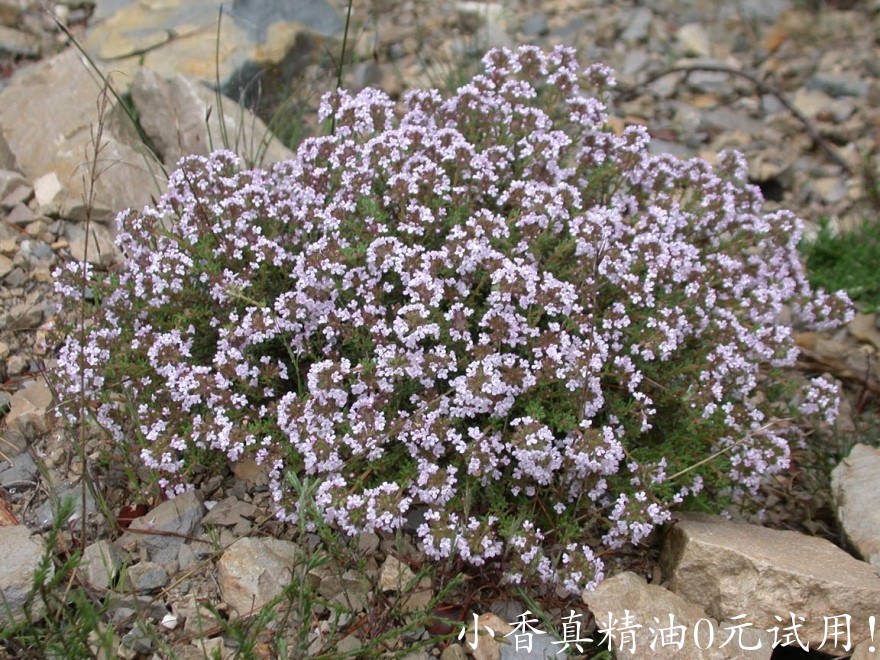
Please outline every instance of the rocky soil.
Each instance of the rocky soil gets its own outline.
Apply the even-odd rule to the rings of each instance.
[[[53,269],[79,259],[107,269],[117,262],[111,218],[123,208],[146,204],[161,192],[165,173],[182,153],[203,153],[220,143],[221,121],[246,160],[272,162],[290,154],[280,142],[260,143],[266,126],[233,102],[253,103],[261,118],[288,136],[316,130],[310,111],[335,79],[330,53],[339,53],[346,5],[321,2],[265,2],[264,11],[223,17],[220,54],[216,54],[217,3],[168,0],[145,12],[145,3],[103,0],[69,0],[53,3],[0,0],[0,295],[0,469],[0,590],[10,608],[0,618],[21,615],[60,497],[74,495],[74,509],[54,551],[83,553],[77,581],[103,609],[104,625],[115,630],[113,654],[122,657],[235,657],[243,645],[220,621],[242,622],[281,593],[293,565],[324,601],[342,608],[334,652],[355,654],[390,621],[411,621],[443,587],[443,579],[417,579],[425,559],[409,540],[363,535],[322,566],[307,566],[321,539],[271,521],[261,470],[243,463],[228,475],[206,475],[197,492],[167,502],[131,489],[137,459],[108,447],[93,428],[74,436],[53,418],[54,399],[41,374],[54,363],[47,335],[58,302],[51,287]],[[610,3],[597,0],[417,2],[413,0],[374,0],[354,8],[349,46],[355,60],[343,79],[353,89],[376,84],[396,96],[413,87],[446,85],[466,77],[487,47],[563,43],[578,47],[583,60],[603,61],[615,67],[620,84],[611,106],[616,130],[635,123],[648,125],[656,150],[713,160],[718,150],[734,147],[748,155],[751,180],[761,187],[771,207],[791,208],[814,230],[822,218],[843,232],[879,215],[880,203],[880,1],[840,2],[665,0],[649,3]],[[804,371],[830,372],[850,390],[837,433],[798,453],[792,472],[766,484],[762,526],[753,515],[737,523],[687,514],[651,548],[618,557],[620,573],[577,604],[543,593],[540,600],[560,636],[535,635],[531,653],[496,641],[530,607],[523,599],[493,588],[490,576],[456,592],[445,614],[460,620],[467,636],[436,641],[449,630],[435,623],[387,639],[386,649],[413,658],[549,658],[563,647],[563,617],[578,613],[587,622],[632,614],[635,657],[770,657],[774,643],[808,644],[838,656],[873,657],[868,616],[880,612],[880,489],[878,434],[866,432],[862,414],[876,408],[880,330],[874,315],[863,314],[835,336],[801,335]],[[115,99],[108,96],[52,16],[64,21],[121,92],[130,93],[149,151]],[[310,655],[330,651],[331,607],[302,613]],[[687,648],[649,646],[670,616],[688,628]],[[827,640],[829,618],[850,614],[850,647]],[[717,636],[710,649],[698,649],[693,637],[700,621]],[[256,657],[281,628],[273,624],[254,633]],[[720,647],[734,624],[752,623],[742,639]],[[220,113],[210,85],[218,79],[228,96]],[[81,478],[86,470],[99,492],[83,491]],[[494,631],[472,646],[474,626]],[[624,633],[614,643],[626,650]]]

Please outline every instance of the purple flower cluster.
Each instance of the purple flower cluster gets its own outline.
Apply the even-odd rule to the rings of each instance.
[[[785,316],[815,328],[844,321],[846,299],[811,291],[797,257],[800,223],[788,213],[762,214],[760,194],[745,181],[745,164],[737,153],[723,155],[717,171],[702,161],[649,155],[643,127],[610,132],[601,100],[614,80],[605,67],[580,68],[571,49],[492,50],[484,59],[485,71],[447,99],[434,90],[409,92],[400,110],[380,91],[328,93],[321,106],[321,119],[334,119],[334,134],[305,140],[294,159],[266,170],[243,170],[228,151],[183,159],[158,207],[120,215],[118,240],[127,257],[125,269],[100,283],[106,295],[83,345],[71,334],[61,353],[59,377],[68,399],[77,400],[81,370],[99,422],[122,443],[137,435],[144,464],[160,473],[171,494],[189,487],[190,468],[215,456],[229,462],[248,456],[267,466],[279,518],[298,517],[287,473],[318,479],[316,503],[327,521],[347,533],[397,531],[408,518],[420,520],[417,533],[427,555],[438,560],[455,556],[477,566],[498,560],[512,582],[536,577],[575,593],[602,580],[603,564],[585,538],[601,538],[606,549],[642,541],[681,502],[723,472],[735,487],[754,492],[763,476],[787,466],[789,442],[760,393],[768,369],[791,365],[797,354]],[[803,405],[833,415],[834,394],[816,382]]]

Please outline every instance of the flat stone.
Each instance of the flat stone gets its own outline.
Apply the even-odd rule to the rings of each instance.
[[[684,513],[676,515],[680,520],[669,529],[661,556],[664,574],[669,576],[669,588],[685,599],[701,607],[714,619],[731,621],[740,615],[757,628],[766,630],[786,625],[779,620],[790,622],[791,613],[804,618],[803,627],[798,630],[800,639],[815,649],[823,642],[825,617],[847,614],[852,616],[851,637],[853,645],[870,638],[867,622],[869,616],[880,610],[880,578],[870,564],[857,560],[827,540],[798,533],[730,522],[707,514]],[[834,652],[826,646],[823,652]]]
[[[31,182],[53,171],[63,187],[60,215],[78,221],[87,217],[86,201],[89,197],[89,166],[94,156],[92,136],[99,118],[97,101],[103,84],[73,47],[19,71],[0,92],[0,141],[6,144],[23,176]],[[157,163],[153,161],[121,109],[110,103],[107,107],[98,166],[102,173],[95,182],[91,213],[92,220],[107,221],[126,208],[140,209],[164,188],[164,179]]]
[[[33,195],[33,187],[29,184],[20,184],[12,187],[0,203],[0,207],[13,210],[19,206],[23,206]],[[12,221],[8,215],[6,218],[15,224],[25,224],[19,217],[12,216]]]
[[[600,631],[594,634],[603,637],[602,629],[609,630],[619,657],[625,657],[634,652],[637,657],[666,658],[686,658],[721,660],[737,658],[769,659],[772,653],[771,642],[764,631],[753,629],[743,632],[743,644],[719,647],[730,634],[723,629],[733,626],[721,626],[702,609],[661,586],[648,584],[645,579],[631,572],[624,572],[601,582],[594,592],[584,592],[583,599],[595,616]],[[668,629],[674,626],[684,626],[681,636],[671,636],[666,640],[658,633],[662,629]],[[631,617],[633,635],[624,639],[619,631],[627,617]],[[709,631],[718,642],[714,645],[705,644],[709,635]]]
[[[875,567],[880,568],[880,490],[876,487],[880,479],[880,448],[870,446],[863,444],[855,444],[849,455],[832,472],[832,484],[831,491],[835,500],[837,516],[847,537],[859,554]]]
[[[149,593],[160,589],[168,584],[169,578],[167,571],[163,566],[149,561],[142,561],[127,568],[125,572],[126,580],[125,587],[137,593]]]
[[[711,41],[708,34],[703,25],[696,23],[690,23],[680,27],[677,32],[676,36],[681,52],[686,55],[696,57],[712,57]]]
[[[831,105],[833,100],[829,95],[822,91],[816,89],[800,88],[795,94],[791,101],[793,106],[808,118],[814,118],[821,113],[827,111]]]
[[[67,483],[62,483],[55,489],[54,497],[47,500],[37,507],[32,516],[34,523],[42,529],[48,528],[54,522],[59,502],[66,500],[72,500],[73,506],[70,514],[65,522],[69,524],[82,519],[83,515],[83,490],[81,485],[72,486]],[[93,514],[97,509],[94,498],[87,488],[85,494],[85,515]]]
[[[300,548],[294,543],[280,539],[247,537],[238,540],[225,551],[218,562],[218,577],[220,589],[225,603],[241,616],[260,610],[264,605],[279,595],[290,582],[295,563],[300,557]]]
[[[11,463],[4,461],[0,463],[0,487],[20,489],[29,482],[33,482],[35,476],[38,472],[38,468],[32,457],[29,453],[25,452],[11,458]],[[4,443],[0,442],[0,446],[7,455],[9,449]]]
[[[64,189],[58,176],[55,172],[49,172],[33,180],[34,196],[38,206],[38,212],[43,215],[50,216],[54,216],[60,213],[63,205]]]
[[[84,260],[93,265],[105,268],[120,260],[120,254],[107,229],[100,225],[95,224],[89,228],[89,239],[87,244],[85,233],[71,240],[69,249],[72,258],[80,262]]]
[[[28,528],[22,525],[4,527],[0,536],[0,593],[3,605],[0,609],[0,624],[5,626],[20,621],[24,605],[32,589],[35,575],[40,564],[44,550],[39,540],[33,539]],[[49,563],[46,580],[54,574],[54,566]]]
[[[253,519],[257,512],[257,508],[252,504],[244,502],[233,496],[230,496],[215,505],[205,516],[202,521],[202,525],[216,525],[229,527],[233,527],[244,522],[249,522]]]
[[[188,491],[159,505],[146,515],[132,521],[129,530],[116,542],[124,549],[129,550],[139,547],[146,550],[151,560],[160,564],[164,564],[177,558],[180,545],[196,534],[205,510],[199,495],[194,491]]]
[[[0,199],[4,198],[15,188],[19,186],[27,186],[28,184],[25,178],[17,171],[3,169],[5,170],[0,170]]]
[[[843,71],[821,71],[806,83],[807,90],[818,90],[836,98],[848,96],[853,97],[863,97],[867,95],[870,88],[870,81],[857,74]]]
[[[80,569],[88,583],[94,588],[102,590],[110,589],[124,560],[124,554],[118,546],[106,540],[99,540],[87,546],[83,552]]]
[[[14,394],[12,398],[10,410],[6,417],[6,424],[8,428],[18,430],[26,437],[34,437],[38,434],[46,433],[52,425],[47,412],[53,404],[53,395],[42,378],[32,382]]]

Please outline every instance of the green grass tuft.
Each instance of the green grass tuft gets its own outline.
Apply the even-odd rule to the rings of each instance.
[[[857,230],[842,234],[834,234],[827,220],[822,222],[819,233],[814,241],[804,242],[801,247],[811,284],[829,291],[844,289],[864,312],[880,312],[880,219],[867,221]]]

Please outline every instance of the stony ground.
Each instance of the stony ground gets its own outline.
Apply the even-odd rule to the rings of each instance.
[[[729,3],[666,0],[644,4],[567,0],[539,3],[375,1],[353,13],[353,48],[357,61],[344,77],[349,88],[377,85],[398,96],[411,87],[445,85],[464,78],[486,47],[562,43],[577,46],[584,60],[604,61],[616,68],[620,85],[611,105],[616,129],[636,122],[650,127],[654,149],[712,160],[719,149],[743,149],[751,164],[750,175],[774,207],[791,208],[814,230],[822,218],[844,231],[880,213],[880,2],[809,2],[744,0]],[[0,172],[0,415],[0,525],[26,524],[30,532],[47,532],[53,521],[53,502],[68,493],[75,495],[76,512],[61,535],[58,551],[83,550],[87,562],[80,575],[91,595],[111,593],[102,621],[115,629],[119,656],[201,657],[215,649],[225,658],[243,647],[219,621],[248,621],[247,612],[278,594],[278,582],[259,579],[260,570],[279,575],[293,562],[300,566],[321,540],[275,524],[267,514],[265,480],[259,470],[243,467],[234,474],[206,476],[197,494],[165,503],[131,491],[133,460],[109,449],[96,433],[74,438],[52,422],[52,397],[39,376],[53,361],[45,336],[57,302],[51,290],[51,270],[85,254],[83,225],[61,216],[44,181],[29,180],[10,167]],[[322,567],[304,567],[302,576],[325,599],[350,609],[337,624],[350,627],[336,649],[356,654],[365,630],[375,636],[392,622],[405,625],[444,586],[444,574],[420,583],[415,575],[425,560],[406,538],[388,540],[364,534]],[[840,430],[865,433],[861,414],[875,407],[880,384],[872,367],[880,342],[875,316],[862,314],[852,326],[832,337],[802,336],[804,367],[831,372],[850,387]],[[846,452],[829,441],[826,452],[814,448],[800,452],[793,472],[766,485],[764,505],[767,524],[841,540],[833,515],[828,482],[829,463]],[[7,73],[64,47],[65,39],[37,6],[2,0],[0,4],[0,53]],[[490,576],[444,598],[454,619],[476,606],[511,621],[527,608],[521,598],[493,589]],[[427,646],[411,657],[461,658],[467,646],[430,641],[447,632],[442,626],[414,625],[409,632],[389,639],[387,648],[402,651],[423,640]],[[297,89],[305,108],[334,80],[325,57],[316,57],[302,70]],[[305,613],[310,653],[323,649],[331,629],[326,608]],[[621,555],[620,564],[656,581],[660,579],[654,552]],[[49,10],[82,25],[91,13],[90,2],[60,2]],[[574,605],[544,593],[542,603],[556,621]],[[83,495],[78,481],[86,468],[103,496]],[[260,633],[246,627],[258,656],[275,629]],[[113,527],[150,511],[119,538]],[[86,512],[86,546],[80,544],[83,504]],[[150,621],[159,636],[148,635],[137,621]],[[37,557],[42,547],[38,536],[27,539]],[[13,538],[0,532],[0,554]],[[125,562],[124,579],[114,569]],[[504,649],[500,657],[519,657]]]

